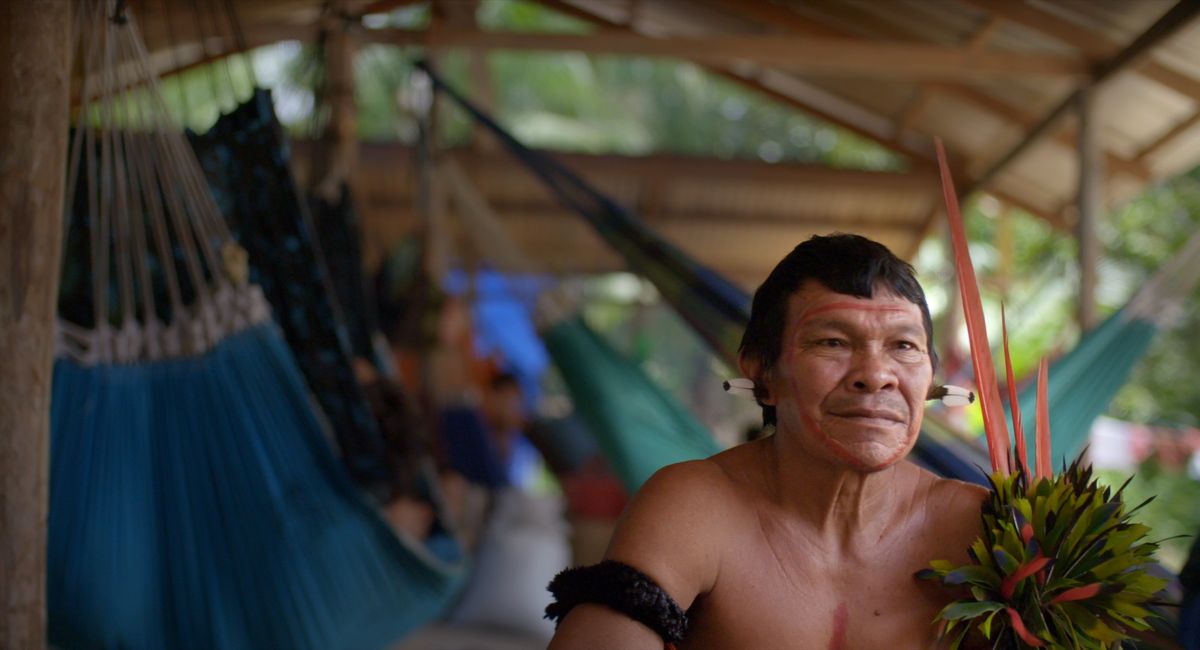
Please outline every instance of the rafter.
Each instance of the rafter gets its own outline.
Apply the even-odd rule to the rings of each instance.
[[[1103,34],[1090,30],[1030,4],[1008,0],[962,0],[968,4],[991,15],[1051,37],[1080,50],[1092,59],[1103,60],[1120,50],[1121,44]],[[1148,57],[1139,63],[1129,66],[1132,70],[1187,97],[1200,101],[1200,82],[1163,65]]]
[[[924,82],[923,87],[930,89],[922,100],[926,107],[934,94],[942,94],[968,102],[1024,129],[1033,128],[1039,121],[1038,117],[969,85],[949,81],[941,82]],[[764,3],[760,0],[749,0],[752,4],[766,7],[751,13],[761,19],[769,19],[798,33],[809,33],[830,36],[857,36],[852,32],[827,25],[783,7]],[[1126,159],[1110,151],[1105,151],[1106,166],[1111,172],[1127,174],[1143,182],[1151,176],[1145,166],[1136,161]],[[868,15],[859,11],[849,16],[856,25],[869,24],[873,33],[893,38],[912,37],[901,27],[888,25],[877,19],[867,24],[864,19]],[[996,21],[988,21],[983,28],[973,35],[967,46],[981,47],[996,27]],[[1076,134],[1073,129],[1063,129],[1054,134],[1054,139],[1061,144],[1074,149],[1076,145]],[[708,0],[727,7],[732,11],[740,11],[741,0]],[[849,7],[839,6],[838,11],[848,11]],[[914,123],[917,115],[907,116]],[[903,134],[905,130],[897,128],[896,133]],[[902,115],[900,121],[903,125],[906,115]]]
[[[893,132],[901,139],[929,105],[936,94],[942,94],[966,101],[1022,128],[1030,128],[1038,123],[1037,117],[968,85],[948,82],[925,82],[912,102],[900,116]],[[733,14],[797,33],[834,37],[856,37],[855,33],[819,22],[783,6],[760,0],[706,0],[710,4],[724,8]],[[1149,178],[1149,171],[1139,162],[1123,158],[1110,151],[1105,151],[1106,166],[1112,173],[1123,173],[1143,181]],[[975,49],[983,48],[998,26],[999,21],[989,20],[968,41],[965,47]],[[1062,130],[1054,135],[1056,141],[1073,149],[1076,145],[1074,130]],[[902,36],[899,29],[876,21],[874,29],[885,36],[894,37]],[[861,24],[860,15],[855,14],[855,24]]]
[[[1140,151],[1135,157],[1136,161],[1143,164],[1146,159],[1152,155],[1169,142],[1173,141],[1176,137],[1200,123],[1200,109],[1189,117],[1169,129]]]
[[[895,131],[899,137],[911,130],[913,126],[930,104],[936,92],[935,88],[928,84],[923,84],[898,118]],[[972,51],[979,51],[985,47],[999,26],[999,20],[988,20],[965,44],[966,48]]]
[[[1145,57],[1154,46],[1175,33],[1192,19],[1200,9],[1200,3],[1193,0],[1181,0],[1123,50],[1095,68],[1090,84],[1093,88],[1107,81],[1120,72]],[[963,192],[969,192],[983,187],[1034,143],[1057,126],[1060,121],[1073,107],[1077,90],[1069,95],[1018,143],[995,161],[985,172],[973,180]]]
[[[912,171],[875,171],[833,168],[820,164],[783,162],[769,163],[753,160],[733,160],[666,154],[639,156],[545,152],[570,167],[586,175],[635,178],[647,182],[667,182],[683,180],[698,182],[751,183],[757,186],[798,187],[807,186],[854,190],[871,188],[893,192],[898,191],[936,194],[936,178],[930,170]],[[398,143],[364,143],[359,144],[360,156],[364,164],[364,174],[369,169],[391,170],[409,165],[413,157],[410,146]],[[502,174],[513,168],[512,160],[507,154],[448,148],[446,155],[454,157],[461,167],[486,175]],[[298,140],[293,143],[297,159],[301,159],[311,145],[308,140]]]
[[[794,107],[818,118],[862,136],[892,151],[907,156],[917,169],[926,172],[932,168],[932,153],[918,148],[900,139],[890,137],[845,119],[840,115],[819,108],[792,95],[767,86],[760,81],[749,77],[744,73],[706,67],[709,71],[780,102]],[[1022,198],[1000,190],[990,189],[990,193],[998,199],[1045,220],[1055,226],[1062,228],[1063,222],[1060,215],[1046,210]],[[608,28],[617,29],[625,27],[560,0],[538,0],[541,4],[560,12]],[[923,232],[927,230],[938,212],[934,211],[927,219]],[[956,167],[955,160],[951,159],[952,167]],[[956,169],[956,174],[962,176],[961,170]],[[803,22],[805,17],[798,17]]]
[[[916,149],[893,137],[848,119],[838,113],[825,110],[790,94],[771,87],[753,75],[758,73],[741,70],[734,71],[723,67],[700,64],[708,72],[769,98],[800,110],[821,120],[867,139],[895,153],[903,155],[916,166],[932,168],[932,161],[929,152]],[[611,30],[631,30],[628,26],[605,19],[561,0],[539,0],[540,4],[559,12]]]
[[[1070,57],[1009,52],[973,52],[957,47],[900,42],[859,41],[854,39],[815,37],[803,39],[770,35],[711,35],[703,37],[650,37],[627,31],[604,32],[582,35],[575,34],[494,32],[454,28],[432,31],[394,28],[364,30],[363,37],[369,42],[402,45],[427,45],[433,47],[556,51],[670,57],[722,66],[731,61],[744,61],[785,70],[824,75],[866,77],[975,80],[1016,76],[1076,77],[1087,71],[1080,62]]]

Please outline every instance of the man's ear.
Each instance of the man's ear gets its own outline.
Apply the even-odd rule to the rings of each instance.
[[[742,354],[738,359],[738,366],[742,376],[751,379],[754,383],[754,395],[759,405],[774,405],[774,399],[767,385],[770,370],[764,371],[760,360]]]

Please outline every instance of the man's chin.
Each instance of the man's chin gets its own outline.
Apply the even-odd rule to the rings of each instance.
[[[911,450],[912,446],[907,440],[893,444],[881,444],[876,441],[866,443],[861,446],[840,444],[837,440],[830,440],[830,450],[834,456],[855,470],[867,473],[872,473],[884,470],[903,460]]]

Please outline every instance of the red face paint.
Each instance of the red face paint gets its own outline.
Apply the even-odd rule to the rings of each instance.
[[[797,325],[801,325],[813,317],[819,314],[839,310],[856,310],[870,312],[902,312],[906,309],[892,306],[872,305],[849,301],[840,301],[826,304],[815,308],[803,314],[798,320]]]
[[[905,444],[898,449],[890,456],[879,464],[872,466],[867,465],[859,458],[826,433],[808,414],[801,413],[802,420],[807,428],[814,433],[825,448],[835,456],[855,469],[866,472],[874,472],[884,469],[897,461],[910,450],[915,437],[915,433],[910,433],[906,439]]]
[[[861,327],[867,327],[868,336],[876,336],[876,327],[887,327],[886,334],[894,325],[891,314],[916,313],[916,306],[886,297],[881,301],[835,299],[824,303],[818,297],[813,308],[799,316],[793,327],[792,338],[784,353],[784,360],[793,370],[786,374],[785,386],[796,403],[799,422],[809,433],[809,439],[824,448],[829,454],[854,470],[865,472],[878,471],[892,465],[905,455],[915,441],[917,430],[911,427],[899,438],[894,437],[899,431],[892,429],[879,441],[899,445],[885,459],[873,454],[858,453],[843,440],[824,430],[821,424],[822,405],[840,380],[838,376],[846,371],[837,357],[822,355],[813,357],[805,352],[809,347],[803,340],[814,333],[803,325],[819,315],[837,311],[851,312],[845,316],[833,316],[832,326],[849,327],[856,331]],[[891,405],[906,412],[912,410],[910,379],[911,372],[905,362],[898,361],[895,373],[901,394],[888,399],[906,399],[902,408],[893,400]],[[890,314],[883,318],[866,316],[861,325],[855,314]]]
[[[847,629],[848,613],[848,609],[844,602],[839,604],[834,613],[833,620],[833,633],[830,642],[828,646],[828,650],[844,650]]]

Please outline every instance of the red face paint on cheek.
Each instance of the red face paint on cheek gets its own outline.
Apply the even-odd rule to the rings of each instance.
[[[848,614],[848,609],[844,602],[839,604],[833,615],[833,633],[830,642],[828,646],[828,650],[842,650],[845,646],[845,642],[847,630]]]
[[[867,472],[879,471],[895,463],[909,451],[915,439],[917,431],[908,433],[904,444],[885,460],[875,465],[867,465],[863,460],[825,432],[817,422],[807,413],[801,411],[799,415],[804,426],[813,433],[820,444],[834,456],[856,470]],[[822,312],[838,309],[857,309],[865,311],[905,311],[901,308],[868,306],[847,302],[840,302],[826,305],[817,308],[802,317],[802,321]],[[793,345],[785,351],[784,356],[786,362],[794,365],[799,345],[797,340],[801,338],[802,332],[797,331],[794,337]],[[798,404],[802,403],[800,380],[797,376],[788,376],[788,387]]]
[[[865,464],[862,460],[854,455],[848,450],[827,434],[823,430],[809,415],[801,413],[801,417],[803,422],[806,427],[815,434],[818,440],[828,451],[841,460],[856,469],[864,471],[869,471],[873,469]]]
[[[841,445],[824,431],[816,421],[807,413],[801,412],[800,417],[805,427],[816,436],[817,440],[832,454],[855,469],[866,471],[870,469],[863,461]],[[794,376],[788,378],[788,385],[793,396],[800,396],[800,387],[798,378]],[[794,354],[794,348],[786,354],[790,359]]]

